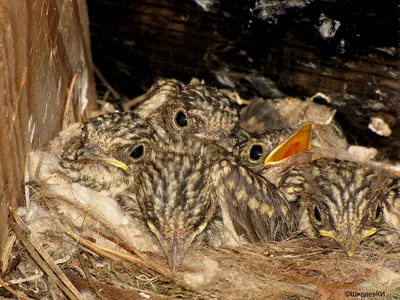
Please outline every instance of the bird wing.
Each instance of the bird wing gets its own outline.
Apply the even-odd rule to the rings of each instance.
[[[251,242],[256,242],[262,240],[278,240],[286,238],[293,231],[295,219],[290,207],[287,201],[281,192],[271,183],[264,178],[254,173],[245,167],[234,163],[228,160],[223,160],[214,166],[212,175],[219,204],[221,209],[224,222],[228,228],[236,230],[237,233],[245,235]]]

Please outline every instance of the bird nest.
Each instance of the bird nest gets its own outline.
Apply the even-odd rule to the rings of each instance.
[[[138,252],[129,242],[118,239],[118,234],[105,227],[90,230],[74,227],[69,218],[65,218],[55,209],[55,203],[66,199],[57,199],[47,194],[44,187],[35,186],[32,202],[36,216],[31,216],[30,228],[26,227],[19,216],[12,210],[15,221],[12,226],[13,232],[18,240],[12,248],[13,259],[3,276],[8,278],[9,288],[34,298],[49,298],[62,299],[61,290],[72,299],[83,299],[93,297],[104,299],[161,299],[166,298],[215,299],[264,299],[268,298],[281,299],[285,298],[306,299],[339,299],[356,292],[372,295],[390,297],[400,293],[400,246],[396,246],[377,250],[361,245],[354,257],[349,257],[339,249],[336,243],[328,239],[294,238],[283,242],[246,245],[238,247],[211,248],[198,244],[192,246],[183,263],[177,272],[170,271],[163,256],[150,252]],[[118,245],[118,250],[99,245],[93,236],[100,236],[112,243]],[[52,224],[52,229],[43,227],[40,233],[33,234],[35,222]],[[91,218],[90,213],[81,211],[87,218]]]
[[[386,298],[400,297],[400,245],[376,249],[362,244],[354,256],[349,257],[330,239],[307,238],[296,236],[284,241],[215,248],[199,244],[192,245],[178,270],[174,272],[170,270],[162,253],[153,250],[151,245],[139,251],[135,241],[124,235],[121,229],[107,222],[98,211],[105,207],[96,208],[100,200],[108,197],[100,194],[93,195],[85,190],[76,191],[75,186],[63,184],[63,178],[58,178],[51,171],[58,163],[57,159],[45,153],[57,153],[77,129],[76,124],[62,134],[45,150],[33,153],[28,164],[30,177],[25,189],[25,206],[15,210],[10,208],[12,219],[11,230],[3,258],[3,267],[1,285],[5,288],[0,295],[6,297],[16,296],[21,299],[64,299],[65,295],[71,299],[172,299],[179,298],[202,299],[337,299],[353,297]],[[322,144],[326,142],[324,132],[332,133],[323,125],[330,125],[333,115],[328,114],[327,120],[323,120],[317,133]],[[287,99],[282,102],[291,116],[290,106],[300,100]],[[37,173],[46,163],[46,170],[40,177]],[[81,200],[84,194],[92,201]],[[248,126],[252,121],[248,118]]]

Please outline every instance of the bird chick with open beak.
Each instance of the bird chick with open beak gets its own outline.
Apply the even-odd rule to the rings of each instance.
[[[239,158],[239,162],[253,171],[267,179],[277,186],[282,175],[297,165],[310,162],[313,154],[311,150],[312,124],[308,122],[296,129],[289,128],[285,128],[278,130],[270,130],[258,135],[252,135],[236,144],[233,151],[235,155]]]
[[[322,237],[328,237],[336,240],[348,255],[352,256],[362,242],[387,237],[389,232],[394,232],[386,220],[389,216],[386,211],[389,192],[391,188],[393,179],[386,171],[364,166],[359,163],[334,159],[319,159],[308,164],[298,166],[284,175],[279,185],[280,189],[284,192],[288,199],[298,206],[300,221],[300,230],[309,236]]]

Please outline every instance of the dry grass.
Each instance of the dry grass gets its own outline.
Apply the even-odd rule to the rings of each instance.
[[[143,295],[148,295],[152,299],[173,299],[177,298],[198,299],[345,299],[345,291],[373,292],[382,291],[389,295],[400,295],[400,245],[387,248],[373,249],[363,245],[352,258],[343,253],[335,242],[327,239],[295,238],[283,242],[246,245],[236,248],[223,248],[215,249],[199,244],[193,245],[177,273],[169,272],[164,257],[151,253],[130,253],[125,250],[130,248],[105,228],[102,236],[110,236],[121,245],[121,252],[105,248],[96,244],[85,231],[85,236],[79,235],[81,229],[71,226],[70,221],[58,215],[59,224],[50,231],[44,228],[40,235],[33,235],[21,222],[17,215],[13,227],[19,241],[34,240],[35,249],[23,242],[15,243],[10,256],[10,266],[14,266],[3,277],[12,289],[37,299],[56,294],[72,283],[81,293],[73,299],[87,298],[89,294],[101,299],[143,299]],[[54,220],[54,198],[47,197],[45,191],[36,186],[36,193],[30,196],[32,202],[41,206],[41,218],[46,218],[46,211]],[[54,270],[48,271],[48,267],[56,265],[66,277],[62,278]],[[21,278],[32,276],[32,274],[42,274],[40,278],[21,282]],[[68,229],[79,234],[72,237],[64,232]],[[31,251],[41,253],[39,259]],[[58,244],[58,250],[53,247]]]

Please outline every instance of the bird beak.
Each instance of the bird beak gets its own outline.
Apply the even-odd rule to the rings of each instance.
[[[192,235],[184,237],[179,237],[175,235],[171,238],[161,237],[159,240],[162,247],[167,257],[168,262],[170,267],[172,271],[176,271],[177,268],[180,264],[183,258],[191,244],[195,236],[192,237]]]
[[[123,169],[124,171],[128,171],[129,168],[128,167],[126,164],[120,161],[113,158],[105,157],[99,157],[98,160],[103,161],[108,164],[110,164],[119,168]]]
[[[377,228],[372,228],[371,230],[365,231],[365,232],[361,234],[357,234],[352,232],[349,232],[345,234],[339,234],[335,235],[334,233],[320,230],[320,234],[323,236],[326,236],[331,238],[337,241],[340,245],[344,252],[345,252],[351,257],[353,256],[356,250],[363,240],[377,232]]]
[[[348,236],[350,237],[339,237],[337,240],[343,250],[343,251],[347,253],[349,257],[352,257],[357,249],[361,242],[360,238],[357,238],[353,236]]]
[[[286,159],[294,156],[311,150],[312,126],[312,122],[308,122],[292,134],[288,139],[273,150],[268,156],[264,162],[264,166],[267,167],[280,163]]]
[[[90,151],[83,151],[83,152],[79,154],[79,156],[78,160],[80,161],[84,161],[96,163],[106,163],[106,164],[115,166],[122,169],[126,171],[130,168],[124,163],[112,157],[101,154],[94,153]]]

